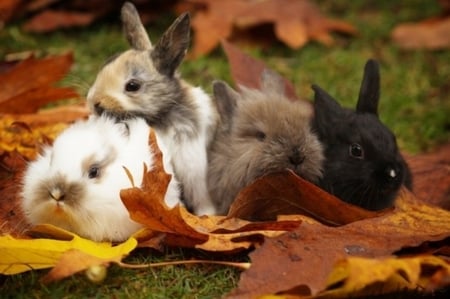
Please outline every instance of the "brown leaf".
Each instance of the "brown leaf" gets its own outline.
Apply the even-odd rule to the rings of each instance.
[[[286,171],[270,174],[258,179],[253,183],[241,191],[231,206],[227,217],[235,217],[255,221],[263,221],[276,220],[278,215],[305,215],[330,225],[339,225],[346,224],[363,219],[380,216],[383,212],[372,212],[353,205],[348,204],[327,193],[313,184],[303,179],[290,170]]]
[[[260,82],[261,75],[264,69],[270,69],[265,63],[246,54],[232,44],[224,40],[221,43],[230,65],[230,69],[233,79],[237,85],[241,85],[255,89],[261,89]],[[288,80],[284,78],[285,89],[287,97],[294,100],[298,98],[296,94],[294,85]]]
[[[9,152],[16,151],[29,160],[33,160],[43,144],[47,144],[57,136],[62,130],[66,128],[68,124],[74,121],[85,117],[89,114],[86,106],[74,105],[72,106],[63,106],[51,109],[44,110],[34,114],[0,114],[0,152]]]
[[[0,112],[7,113],[34,112],[43,105],[54,101],[55,97],[63,97],[76,95],[75,91],[71,92],[67,89],[58,90],[50,85],[61,79],[69,70],[73,62],[73,55],[69,53],[64,55],[44,58],[44,59],[29,58],[19,63],[9,71],[0,75],[0,83],[3,87],[0,90]],[[18,103],[10,102],[12,99],[19,99]],[[33,92],[39,90],[36,94]]]
[[[22,235],[23,233],[29,226],[26,221],[20,206],[20,197],[19,193],[21,189],[21,174],[24,169],[26,164],[24,158],[16,152],[6,152],[0,155],[0,235],[5,234],[10,234],[16,236]]]
[[[413,175],[413,187],[414,193],[417,197],[425,202],[436,205],[449,211],[450,209],[450,143],[439,148],[434,152],[412,156],[407,156],[406,159]]]
[[[240,27],[248,27],[265,23],[273,23],[275,27],[275,33],[279,39],[293,49],[297,49],[301,47],[310,40],[314,40],[329,46],[333,43],[333,39],[329,33],[331,31],[337,31],[348,34],[356,34],[356,29],[351,25],[343,21],[331,20],[324,16],[314,2],[307,0],[266,0],[264,1],[257,1],[252,7],[248,7],[238,15],[235,22]]]
[[[391,37],[397,45],[405,49],[430,49],[428,50],[446,49],[450,48],[450,16],[448,15],[445,17],[440,17],[432,18],[416,23],[406,23],[398,25],[394,28],[391,34]]]
[[[26,31],[38,33],[50,32],[51,31],[62,28],[77,27],[85,26],[91,24],[95,19],[97,15],[93,12],[82,12],[64,11],[62,10],[58,11],[47,9],[31,18],[31,19],[24,24],[23,29]]]
[[[192,0],[197,4],[202,4],[205,9],[198,10],[192,21],[192,27],[195,32],[192,56],[196,57],[208,53],[214,49],[221,39],[232,38],[235,32],[242,30],[248,30],[264,24],[273,24],[275,35],[288,46],[295,49],[299,48],[312,39],[327,45],[332,45],[333,39],[329,33],[331,31],[337,31],[348,34],[355,34],[356,30],[353,26],[345,22],[326,18],[320,12],[316,5],[308,0],[265,0],[257,1],[235,0],[222,1],[206,0]]]
[[[198,248],[204,250],[225,252],[246,249],[257,243],[262,243],[262,235],[274,237],[295,228],[305,219],[300,216],[289,217],[277,222],[252,223],[238,219],[228,219],[222,216],[196,216],[190,213],[183,207],[178,205],[170,209],[164,204],[164,197],[170,177],[163,169],[161,152],[156,154],[154,168],[145,174],[142,188],[135,187],[121,191],[121,198],[130,213],[132,219],[145,225],[146,229],[137,235],[138,241],[144,245],[159,246],[161,241],[170,246]],[[150,135],[150,145],[158,152],[155,136],[153,131]]]
[[[193,43],[194,45],[191,51],[191,56],[196,57],[209,53],[217,46],[222,39],[226,39],[231,35],[233,23],[235,15],[251,4],[251,1],[239,0],[218,1],[212,0],[194,0],[193,3],[201,4],[206,7],[206,10],[201,10],[196,12],[192,20],[192,28],[195,33]]]
[[[154,162],[154,167],[145,173],[142,184],[142,188],[137,187],[123,190],[120,193],[121,198],[130,213],[131,218],[136,221],[143,224],[152,230],[165,233],[171,233],[179,235],[185,235],[197,240],[201,243],[207,240],[207,235],[197,232],[184,221],[182,215],[184,208],[177,206],[171,209],[164,204],[164,198],[171,176],[165,172],[162,162],[162,154],[157,147],[156,136],[152,129],[149,139],[150,145],[153,149],[155,153]]]
[[[19,95],[12,97],[5,101],[0,104],[0,111],[5,111],[9,113],[33,113],[38,109],[44,104],[54,102],[61,100],[78,97],[78,93],[74,89],[70,87],[63,88],[51,87],[45,87],[29,90]]]
[[[327,278],[337,261],[354,256],[373,258],[387,257],[403,248],[417,246],[425,242],[442,240],[450,236],[450,212],[423,204],[404,188],[396,202],[396,209],[392,212],[379,217],[362,220],[340,227],[328,227],[317,223],[313,224],[304,222],[295,230],[273,239],[266,239],[265,243],[251,254],[252,265],[250,269],[242,274],[238,288],[232,292],[232,298],[246,298],[264,294],[273,294],[288,290],[315,295],[327,288]]]
[[[53,268],[40,280],[44,283],[49,283],[55,281],[57,281],[94,266],[100,265],[107,266],[112,262],[119,263],[123,257],[119,255],[109,259],[105,259],[93,256],[81,251],[76,249],[72,249],[63,253]]]
[[[0,23],[5,22],[5,23],[11,19],[14,13],[18,8],[21,3],[21,0],[4,0],[0,1]]]

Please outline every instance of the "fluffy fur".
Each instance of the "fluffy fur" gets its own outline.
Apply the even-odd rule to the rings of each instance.
[[[33,224],[46,223],[52,224],[74,232],[84,237],[97,241],[121,241],[127,238],[134,232],[142,226],[131,220],[127,211],[120,198],[120,190],[133,187],[123,167],[128,168],[136,185],[141,183],[143,178],[144,162],[150,169],[153,165],[153,154],[148,144],[149,128],[143,119],[130,120],[122,123],[117,123],[112,119],[105,117],[92,117],[88,120],[76,123],[62,132],[54,142],[53,146],[45,148],[44,152],[37,159],[29,164],[24,177],[22,195],[22,207],[29,222]],[[167,205],[172,206],[179,202],[179,189],[176,181],[172,180],[165,198]]]
[[[326,160],[324,166],[324,175],[318,184],[324,189],[345,201],[372,210],[378,210],[391,206],[401,185],[404,184],[411,189],[412,180],[410,171],[398,149],[395,136],[378,118],[378,106],[380,91],[379,67],[376,61],[370,59],[366,65],[356,109],[355,111],[341,107],[333,98],[318,86],[312,85],[315,92],[314,110],[315,114],[313,123],[322,143],[324,144]]]
[[[98,115],[109,114],[118,119],[125,119],[135,117],[143,117],[155,130],[161,143],[165,145],[167,151],[162,153],[171,159],[175,175],[181,183],[185,205],[197,214],[214,214],[215,210],[208,195],[206,183],[207,159],[206,153],[217,125],[219,115],[211,98],[199,88],[191,86],[179,77],[176,70],[184,57],[190,40],[189,34],[190,28],[189,14],[182,14],[165,32],[154,47],[151,43],[134,6],[127,2],[122,9],[122,18],[125,34],[132,48],[119,55],[105,64],[88,93],[87,100],[92,111]]]
[[[241,94],[237,93],[224,83],[219,81],[214,83],[214,93],[222,119],[222,124],[210,152],[210,160],[208,172],[210,194],[220,214],[226,214],[231,204],[240,190],[256,179],[268,173],[287,169],[291,169],[306,179],[315,182],[321,177],[323,156],[321,145],[309,125],[310,120],[309,111],[304,109],[304,104],[290,101],[285,97],[284,86],[281,78],[277,74],[265,71],[262,78],[262,90],[255,90],[241,87]]]

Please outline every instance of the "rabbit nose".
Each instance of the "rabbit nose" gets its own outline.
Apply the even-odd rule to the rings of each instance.
[[[105,109],[102,107],[101,107],[100,103],[95,103],[94,106],[95,113],[98,115],[102,115]]]
[[[289,162],[294,165],[299,165],[304,161],[305,157],[301,154],[299,149],[298,148],[294,148],[292,154],[289,158]]]
[[[398,180],[399,178],[400,173],[398,168],[390,166],[385,169],[385,173],[389,180],[394,181]]]
[[[64,200],[65,193],[59,188],[57,187],[50,190],[49,189],[49,194],[51,197],[52,198],[57,201]]]

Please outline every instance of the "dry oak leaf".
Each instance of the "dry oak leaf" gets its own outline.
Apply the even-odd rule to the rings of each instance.
[[[392,30],[391,37],[398,46],[405,49],[427,49],[431,50],[446,49],[450,49],[450,15],[446,15],[448,16],[432,18],[416,23],[407,23],[398,25]]]
[[[195,32],[192,56],[196,57],[210,52],[215,48],[221,39],[231,38],[235,29],[249,29],[256,26],[269,23],[274,25],[275,36],[291,48],[298,49],[311,39],[330,46],[334,41],[328,32],[333,30],[348,34],[355,34],[356,30],[353,26],[345,22],[326,18],[319,10],[317,6],[308,0],[262,0],[258,1],[244,0],[230,0],[226,1],[212,0],[190,0],[196,4],[202,4],[206,9],[197,11],[192,20],[192,27]]]
[[[32,57],[24,60],[17,64],[11,69],[4,73],[0,74],[0,84],[2,87],[0,90],[0,112],[5,113],[34,113],[42,106],[57,100],[78,97],[78,94],[71,88],[54,87],[51,85],[60,80],[69,70],[73,62],[73,57],[72,52],[68,54],[38,59]]]
[[[312,224],[304,222],[296,229],[279,237],[265,240],[263,245],[250,254],[252,265],[249,270],[242,273],[238,288],[231,293],[230,298],[245,298],[268,294],[273,294],[290,291],[314,296],[326,290],[329,286],[327,282],[337,262],[351,257],[382,258],[392,257],[394,253],[399,254],[400,249],[415,247],[427,242],[450,240],[450,212],[436,207],[429,206],[418,200],[406,189],[402,189],[396,202],[395,210],[379,217],[366,219],[338,227],[328,227],[318,223]]]
[[[32,239],[20,239],[7,235],[0,236],[0,274],[11,275],[27,271],[54,267],[65,252],[75,249],[91,256],[105,260],[116,260],[123,257],[133,250],[136,246],[137,242],[134,238],[130,238],[125,242],[115,246],[108,242],[98,243],[80,237],[74,234],[55,227],[50,225],[41,225],[33,228],[32,230],[34,234],[38,233],[53,236],[58,236],[60,240],[44,238]],[[60,263],[58,267],[65,267],[65,265]],[[90,266],[85,263],[84,266]]]

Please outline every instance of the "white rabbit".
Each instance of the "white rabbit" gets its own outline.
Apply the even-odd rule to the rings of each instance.
[[[164,155],[171,158],[175,176],[181,183],[182,197],[186,206],[196,214],[215,214],[216,211],[209,196],[206,179],[207,173],[207,150],[215,133],[219,117],[214,101],[199,87],[193,87],[179,77],[176,70],[185,56],[189,43],[190,19],[188,14],[181,15],[166,31],[154,46],[152,44],[133,4],[126,2],[122,8],[121,15],[126,37],[131,46],[130,49],[108,60],[98,74],[87,95],[87,101],[92,111],[98,115],[107,114],[120,120],[135,117],[143,117],[155,131],[165,150]]]
[[[154,162],[153,152],[148,144],[150,129],[143,119],[135,119],[117,123],[113,118],[92,116],[87,120],[78,122],[67,128],[55,140],[52,147],[46,147],[41,155],[27,166],[23,180],[22,207],[28,220],[32,224],[46,223],[55,225],[96,241],[122,241],[143,226],[131,220],[128,212],[120,198],[120,189],[132,188],[132,184],[124,169],[125,166],[132,175],[134,183],[138,186],[142,183],[144,171],[144,162],[150,170]],[[179,202],[178,182],[172,178],[165,197],[166,205],[173,206]]]

